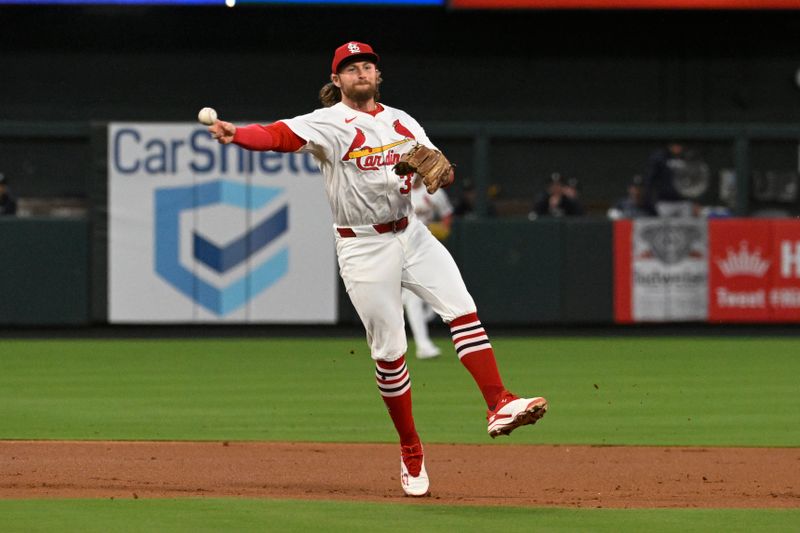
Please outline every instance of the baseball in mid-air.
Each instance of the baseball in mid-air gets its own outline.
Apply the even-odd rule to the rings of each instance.
[[[208,125],[213,125],[216,121],[218,117],[217,113],[214,108],[208,107],[204,107],[199,111],[198,116],[198,120],[201,124]]]

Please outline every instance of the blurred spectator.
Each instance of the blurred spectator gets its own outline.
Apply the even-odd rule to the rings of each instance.
[[[431,232],[438,240],[443,241],[449,237],[453,218],[453,207],[447,195],[442,188],[432,194],[428,194],[419,177],[415,182],[411,192],[411,199],[415,215]],[[416,349],[416,357],[420,359],[427,359],[436,357],[440,354],[440,350],[431,340],[428,328],[428,322],[436,316],[430,305],[410,290],[403,287],[402,292],[402,300],[408,323],[414,338]]]
[[[464,180],[462,183],[461,193],[454,203],[455,203],[453,215],[457,217],[473,218],[478,215],[475,213],[477,192],[475,188],[474,183],[470,180]],[[491,186],[487,192],[487,216],[493,217],[496,216],[496,209],[492,201],[497,192],[495,186]]]
[[[532,219],[542,216],[551,216],[556,217],[578,215],[582,215],[584,212],[583,208],[576,196],[577,192],[576,187],[571,187],[559,173],[552,173],[548,181],[547,189],[538,196],[534,204],[533,210],[528,217]]]
[[[17,203],[8,185],[7,180],[3,173],[0,173],[0,215],[15,215],[17,210]]]
[[[657,150],[651,154],[648,164],[648,170],[644,180],[645,197],[655,208],[658,215],[665,217],[686,217],[696,215],[697,208],[691,200],[686,196],[686,192],[699,185],[703,187],[708,183],[700,183],[702,176],[695,176],[696,172],[691,171],[695,167],[701,168],[696,164],[690,165],[687,161],[687,149],[683,144],[676,142],[671,142],[664,148]],[[705,164],[700,162],[700,166]]]
[[[617,201],[613,207],[608,212],[608,217],[615,220],[626,218],[649,217],[657,216],[656,209],[644,193],[643,180],[642,175],[635,175],[627,188],[627,196]]]
[[[579,180],[573,177],[566,180],[565,184],[563,186],[563,194],[575,204],[576,212],[572,214],[579,215],[585,215],[585,209],[580,199],[581,188]]]

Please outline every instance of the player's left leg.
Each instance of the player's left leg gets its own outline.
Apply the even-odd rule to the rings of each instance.
[[[423,450],[421,442],[416,430],[413,415],[410,377],[404,355],[393,361],[376,360],[376,379],[379,391],[389,413],[400,439],[401,447],[401,471],[400,475],[401,485],[405,493],[410,496],[422,496],[427,494],[429,490],[429,478],[425,467]]]
[[[411,381],[404,355],[407,348],[402,306],[400,281],[402,261],[402,248],[392,235],[380,235],[373,237],[360,237],[337,240],[337,252],[341,275],[348,294],[365,328],[372,358],[375,362],[376,370],[375,376],[378,388],[399,437],[401,446],[401,484],[407,495],[420,496],[428,493],[428,477],[425,468],[421,443],[415,426],[412,408]]]
[[[493,437],[510,432],[522,425],[535,423],[546,411],[548,402],[542,397],[520,398],[507,391],[500,376],[492,346],[476,311],[476,306],[463,281],[457,266],[446,248],[428,232],[419,230],[420,226],[413,224],[407,229],[406,264],[403,273],[403,284],[430,304],[449,326],[458,357],[470,373],[481,391],[487,406],[488,432]]]

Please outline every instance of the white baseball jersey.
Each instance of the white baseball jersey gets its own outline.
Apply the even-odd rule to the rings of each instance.
[[[310,152],[317,161],[324,177],[335,226],[352,228],[353,235],[335,234],[339,270],[348,294],[365,327],[372,357],[377,360],[393,361],[407,351],[400,287],[410,290],[429,303],[434,311],[446,321],[474,312],[475,305],[463,282],[458,268],[447,250],[413,215],[411,196],[414,175],[397,176],[391,168],[418,142],[435,149],[420,125],[405,112],[383,105],[383,110],[375,115],[354,110],[341,102],[336,105],[283,121],[297,135],[307,142],[299,151]],[[406,229],[397,232],[377,233],[372,225],[394,221],[410,215],[410,221]]]
[[[443,219],[453,213],[453,207],[446,192],[442,189],[438,189],[432,194],[428,194],[424,185],[413,188],[411,194],[411,201],[414,207],[414,211],[416,216],[423,224],[427,225],[434,221]]]
[[[318,109],[311,113],[282,121],[295,133],[307,142],[299,151],[311,153],[317,161],[325,179],[325,185],[335,226],[359,226],[390,222],[411,214],[413,210],[410,199],[413,176],[397,176],[392,169],[402,155],[410,150],[417,142],[436,149],[422,128],[411,116],[400,110],[381,104],[384,110],[374,115],[354,110],[340,102],[330,107]]]

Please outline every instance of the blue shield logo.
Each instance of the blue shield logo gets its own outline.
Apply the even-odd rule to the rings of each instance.
[[[207,310],[220,316],[224,316],[238,309],[286,275],[289,264],[289,245],[282,246],[256,265],[249,265],[246,274],[219,288],[201,278],[180,262],[180,216],[184,212],[218,204],[231,206],[248,211],[260,209],[275,201],[283,192],[282,188],[247,185],[224,179],[192,186],[156,189],[155,194],[155,271],[179,291]],[[288,205],[281,205],[266,218],[251,225],[248,231],[224,245],[216,244],[196,231],[192,233],[192,258],[221,275],[246,262],[255,254],[286,233],[288,229]]]

